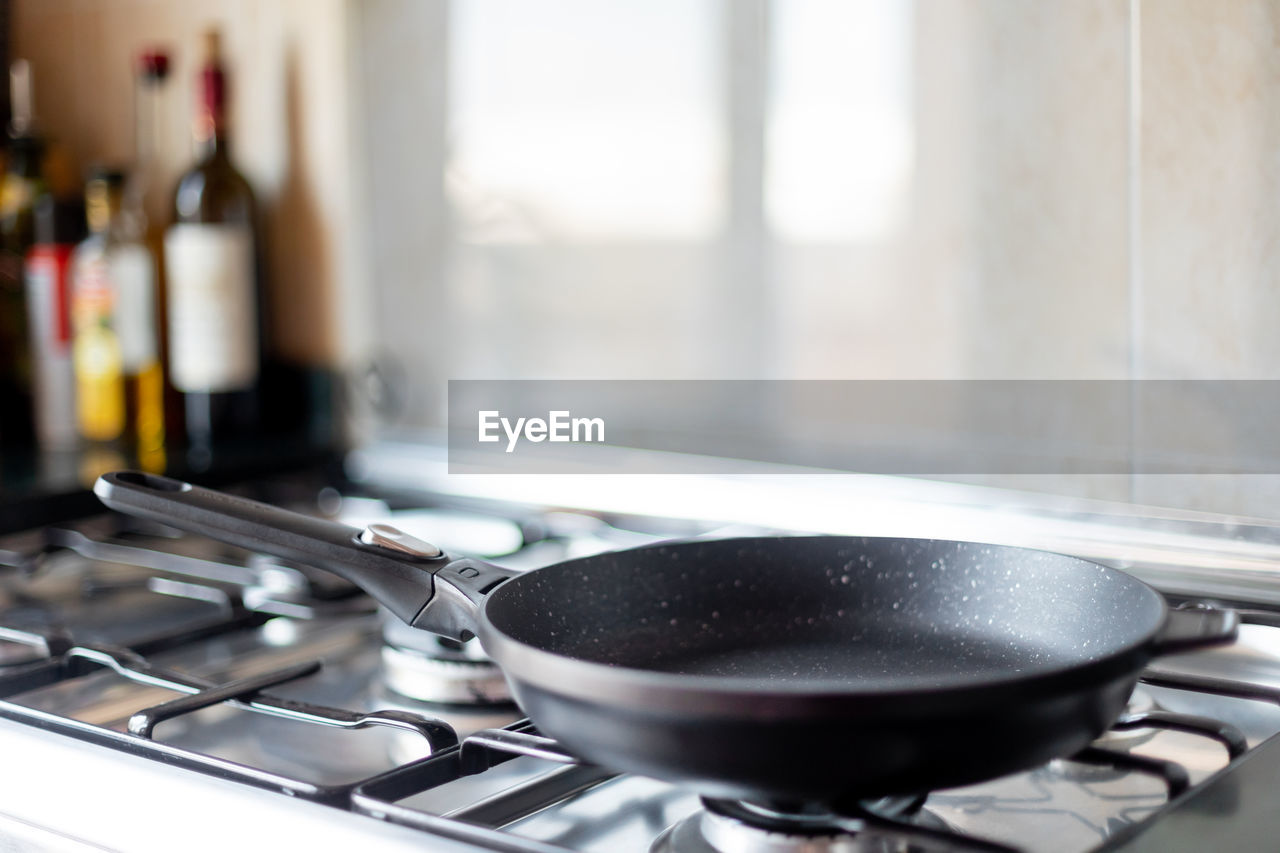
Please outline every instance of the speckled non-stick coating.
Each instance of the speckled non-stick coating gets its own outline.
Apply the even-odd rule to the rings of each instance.
[[[799,687],[867,691],[931,688],[1054,671],[1097,659],[1150,637],[1161,624],[1165,612],[1158,596],[1131,576],[1060,554],[996,546],[931,540],[819,537],[774,538],[687,542],[601,555],[544,569],[510,582],[493,594],[485,613],[492,626],[514,640],[563,656],[613,666],[730,680],[771,690]]]
[[[1167,613],[1160,595],[1128,575],[1073,557],[1023,549],[946,541],[828,537],[773,537],[673,543],[586,558],[531,572],[495,589],[485,607],[482,640],[511,680],[516,697],[541,729],[589,759],[614,768],[686,782],[711,795],[779,799],[822,799],[902,793],[975,781],[1030,766],[1084,747],[1118,715]]]

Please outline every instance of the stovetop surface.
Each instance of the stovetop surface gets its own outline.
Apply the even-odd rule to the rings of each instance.
[[[671,842],[673,825],[698,841],[704,806],[697,793],[662,782],[578,764],[530,727],[517,707],[489,692],[474,701],[425,702],[394,689],[405,654],[413,656],[413,679],[439,678],[455,692],[495,676],[475,647],[404,649],[374,605],[354,588],[326,574],[105,514],[0,538],[0,717],[63,737],[83,750],[154,758],[168,772],[205,774],[231,781],[249,797],[287,796],[399,825],[470,848],[524,851],[646,851]],[[984,841],[1026,851],[1185,849],[1192,839],[1231,839],[1267,824],[1245,808],[1280,778],[1280,704],[1280,627],[1248,623],[1233,646],[1162,659],[1136,694],[1127,730],[1110,732],[1085,754],[975,786],[931,793],[896,819],[933,830],[914,834],[869,818],[857,840],[836,838],[827,849],[981,850]],[[341,495],[306,483],[255,489],[253,496],[358,523],[386,519],[449,548],[521,569],[676,535],[717,535],[713,525],[685,519],[618,518],[506,505],[449,506]],[[766,838],[748,828],[738,849],[814,849],[787,845],[787,837]],[[1261,608],[1251,622],[1278,622]],[[0,808],[0,839],[8,825]]]

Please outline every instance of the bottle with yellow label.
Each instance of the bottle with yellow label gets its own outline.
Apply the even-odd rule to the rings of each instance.
[[[163,380],[157,338],[154,260],[147,248],[125,224],[120,214],[125,175],[120,171],[99,170],[86,185],[86,207],[91,234],[76,250],[71,262],[72,288],[71,309],[79,434],[86,440],[99,443],[123,442],[125,449],[135,453],[142,467],[156,470],[164,468]]]

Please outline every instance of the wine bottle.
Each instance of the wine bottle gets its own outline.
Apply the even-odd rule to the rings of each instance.
[[[8,128],[7,165],[0,186],[0,447],[29,448],[35,440],[33,411],[30,345],[24,282],[24,258],[34,242],[34,201],[45,191],[42,164],[46,151],[46,142],[35,126],[30,65],[24,60],[16,60],[10,68],[11,105],[12,117]]]
[[[263,334],[260,288],[258,282],[255,239],[256,205],[250,185],[232,163],[227,122],[228,90],[217,31],[206,33],[206,58],[198,76],[198,108],[194,128],[202,152],[199,161],[181,177],[174,193],[172,223],[166,234],[164,258],[168,293],[168,338],[171,381],[183,397],[186,434],[193,461],[201,461],[217,446],[247,442],[259,432]]]

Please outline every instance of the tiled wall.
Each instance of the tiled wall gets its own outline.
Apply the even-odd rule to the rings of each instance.
[[[917,177],[913,256],[919,274],[943,281],[956,304],[952,318],[960,328],[960,375],[979,378],[1124,378],[1128,365],[1126,190],[1127,158],[1127,0],[1059,0],[1027,3],[1020,0],[927,1],[916,4]]]
[[[1280,312],[1280,5],[1266,0],[1232,0],[1210,3],[1193,0],[1148,0],[1142,4],[1142,270],[1144,342],[1141,359],[1146,377],[1280,379],[1280,337],[1274,332]]]
[[[1280,311],[1280,5],[1266,0],[1145,0],[1141,3],[1142,77],[1141,132],[1141,369],[1147,378],[1280,379],[1280,338],[1275,331]],[[1135,497],[1144,502],[1229,510],[1280,519],[1280,476],[1250,475],[1141,477],[1135,484]]]

